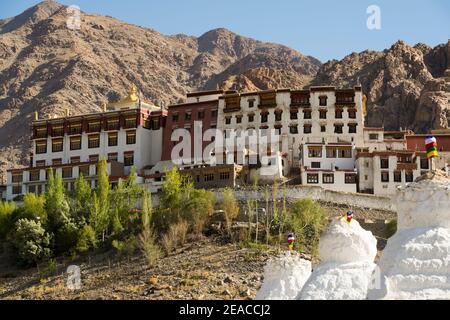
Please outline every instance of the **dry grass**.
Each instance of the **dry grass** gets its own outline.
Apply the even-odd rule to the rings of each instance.
[[[186,221],[183,220],[175,224],[171,225],[168,231],[162,238],[161,243],[164,249],[167,254],[171,253],[178,245],[183,246],[186,242],[186,238],[189,226]]]

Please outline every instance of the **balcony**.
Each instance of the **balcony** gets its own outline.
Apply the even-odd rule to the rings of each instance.
[[[269,108],[273,108],[277,106],[276,99],[276,92],[265,92],[259,94],[259,101],[258,108],[262,109]]]

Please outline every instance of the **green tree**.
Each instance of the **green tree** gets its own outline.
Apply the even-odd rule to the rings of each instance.
[[[160,249],[157,245],[155,239],[154,232],[151,224],[152,220],[152,208],[151,195],[145,190],[142,197],[142,210],[141,214],[142,230],[139,236],[139,246],[147,261],[150,265],[154,265],[157,260],[160,256]]]
[[[13,240],[13,244],[16,250],[17,260],[20,264],[27,265],[31,265],[51,256],[50,243],[51,237],[44,229],[39,221],[37,221],[26,219],[20,219],[16,222]]]
[[[13,213],[16,208],[15,203],[13,202],[9,202],[5,201],[5,202],[0,201],[0,239],[5,239],[7,234],[11,231],[12,227],[12,217]]]
[[[84,225],[80,230],[78,236],[77,242],[76,249],[77,252],[84,253],[96,247],[97,243],[97,240],[95,232],[93,228],[89,225]]]
[[[291,207],[291,213],[289,221],[289,226],[295,234],[299,248],[302,247],[309,249],[312,254],[316,254],[320,235],[326,226],[327,221],[325,212],[319,203],[315,202],[311,199],[302,199],[293,203]]]
[[[97,176],[98,174],[98,186],[94,193],[93,200],[93,205],[91,211],[91,224],[94,228],[95,232],[100,236],[103,243],[105,240],[105,238],[108,232],[108,229],[112,220],[110,216],[110,190],[109,177],[107,171],[107,161],[103,159],[98,162]]]
[[[45,196],[45,210],[47,214],[47,220],[48,229],[52,232],[54,232],[63,226],[70,223],[70,210],[68,202],[65,196],[63,183],[62,178],[58,175],[55,176],[52,169],[49,169],[48,173],[48,177],[47,188]]]
[[[77,179],[76,178],[75,185],[75,191],[73,196],[74,204],[73,215],[81,226],[85,223],[89,223],[89,215],[91,211],[92,201],[92,190],[90,185],[81,173]]]

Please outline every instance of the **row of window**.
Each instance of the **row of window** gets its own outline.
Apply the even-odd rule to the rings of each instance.
[[[393,174],[393,181],[396,182],[402,182],[402,176],[401,171],[394,171]],[[390,173],[387,171],[382,171],[381,174],[381,181],[384,182],[389,182],[390,180]],[[413,177],[413,172],[411,171],[406,171],[405,174],[405,182],[413,182],[414,178]]]
[[[260,115],[260,122],[263,123],[268,122],[268,112],[261,112]],[[303,119],[312,119],[312,110],[303,110]],[[343,119],[343,109],[335,109],[335,119]],[[356,119],[356,109],[348,109],[348,119]],[[290,120],[298,120],[298,110],[295,111],[290,111]],[[275,121],[282,121],[282,110],[278,111],[275,111]],[[319,119],[327,119],[327,110],[319,110]],[[254,122],[255,114],[247,114],[248,122]],[[236,115],[236,123],[242,123],[243,115]],[[225,124],[231,124],[232,116],[225,116]]]
[[[323,173],[322,176],[322,183],[325,184],[334,184],[334,173]],[[319,174],[317,173],[307,173],[307,183],[310,184],[318,184],[319,182]],[[350,173],[345,173],[345,177],[344,179],[346,184],[355,184],[356,182],[356,174]]]
[[[88,148],[92,149],[100,147],[100,134],[93,134],[88,136]],[[81,150],[82,146],[82,136],[74,136],[70,138],[70,150]],[[36,141],[35,152],[37,154],[43,154],[47,153],[47,140],[41,141]],[[63,152],[63,139],[52,139],[52,152]],[[136,143],[136,130],[126,131],[126,144],[131,145]],[[118,132],[113,132],[108,134],[108,146],[110,147],[118,145]]]
[[[44,138],[49,134],[52,136],[64,136],[66,131],[70,135],[75,135],[82,134],[83,130],[83,124],[80,122],[68,124],[66,129],[63,124],[57,125],[52,125],[49,129],[45,126],[35,127],[34,130],[34,138]],[[102,123],[104,121],[98,120],[92,120],[85,124],[85,128],[87,132],[99,132],[103,129],[107,131],[120,130],[121,127],[119,119],[109,119],[103,126]],[[131,128],[137,128],[137,120],[135,116],[124,118],[122,127],[126,129]],[[148,119],[146,120],[150,127],[155,126],[159,128],[159,117],[155,118],[151,118],[155,121],[150,123]]]
[[[327,147],[326,150],[326,157],[329,158],[352,158],[352,149],[350,148],[344,148],[334,147],[336,148]],[[323,153],[322,148],[323,147],[312,147],[308,148],[308,157],[311,158],[322,158]]]
[[[203,176],[203,181],[206,182],[210,182],[215,180],[215,173],[205,173]],[[219,172],[219,180],[229,180],[231,176],[231,173],[228,171],[221,171],[223,172]],[[200,175],[197,175],[196,178],[196,182],[198,183],[202,182],[200,180]]]
[[[412,157],[410,156],[398,156],[397,161],[397,163],[413,163],[412,161]],[[389,159],[387,158],[381,158],[380,161],[380,168],[383,169],[388,169],[389,167]],[[421,158],[420,161],[420,168],[423,169],[429,169],[429,162],[427,158]],[[369,164],[366,164],[366,168],[368,165]]]
[[[188,111],[187,111],[183,113],[179,112],[174,112],[172,115],[172,122],[177,122],[182,118],[180,117],[184,116],[184,120],[187,121],[192,120],[192,112]],[[197,120],[201,120],[205,118],[205,114],[206,115],[204,110],[201,110],[196,112],[197,116],[196,117]],[[211,118],[213,119],[217,118],[217,110],[212,110],[211,113]]]

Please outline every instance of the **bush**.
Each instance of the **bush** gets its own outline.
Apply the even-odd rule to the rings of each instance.
[[[397,220],[395,219],[391,220],[386,224],[386,238],[390,238],[391,237],[396,233],[397,229]]]
[[[5,239],[7,234],[9,233],[13,226],[12,221],[12,216],[15,209],[15,203],[13,202],[4,202],[0,201],[0,239]]]
[[[231,228],[233,220],[238,216],[239,210],[238,204],[234,196],[233,191],[233,190],[229,188],[225,188],[223,192],[222,193],[222,203],[221,203],[224,214],[225,222],[228,233],[231,234]]]
[[[183,215],[185,220],[189,221],[191,230],[196,234],[201,234],[209,218],[212,214],[214,212],[215,198],[213,193],[209,191],[202,189],[196,189],[191,192],[190,197]]]
[[[174,248],[179,245],[184,245],[186,241],[186,237],[188,229],[188,223],[183,220],[179,222],[170,226],[168,232],[162,236],[162,244],[167,254],[173,251]]]
[[[295,235],[298,247],[303,246],[308,249],[313,255],[317,253],[317,249],[320,235],[325,228],[327,220],[323,208],[316,202],[310,199],[302,199],[293,203],[290,209],[290,216],[288,219],[288,227]]]
[[[17,259],[20,264],[27,265],[31,265],[43,260],[44,259],[50,257],[51,251],[49,247],[51,239],[50,235],[45,231],[40,222],[26,219],[21,219],[16,222],[13,243],[16,250]]]
[[[77,252],[81,253],[85,253],[91,249],[96,248],[97,244],[97,240],[95,230],[89,225],[84,225],[79,232],[78,237],[77,243],[75,248]]]
[[[113,240],[112,243],[112,247],[115,248],[119,256],[131,256],[135,253],[136,249],[136,240],[135,236],[132,235],[124,240],[125,241]]]

